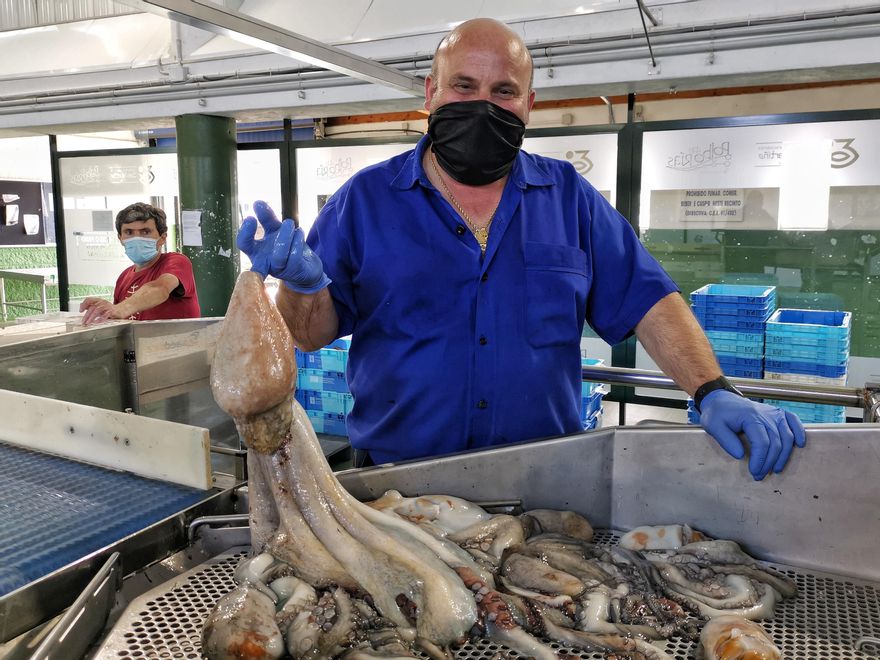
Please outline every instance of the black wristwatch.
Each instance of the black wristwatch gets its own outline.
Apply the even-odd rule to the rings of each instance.
[[[693,397],[694,405],[698,412],[701,412],[701,402],[710,392],[718,390],[726,390],[740,396],[744,395],[722,375],[716,379],[706,382],[697,389]]]

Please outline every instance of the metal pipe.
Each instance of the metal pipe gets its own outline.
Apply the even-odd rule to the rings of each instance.
[[[864,408],[867,400],[864,389],[782,381],[774,381],[738,378],[729,378],[746,396],[775,398],[786,400]],[[617,367],[589,366],[582,369],[582,380],[638,387],[650,387],[662,389],[681,389],[673,380],[661,372]]]
[[[203,516],[195,519],[191,521],[188,527],[188,543],[192,544],[196,537],[196,532],[200,527],[209,525],[226,526],[243,523],[246,524],[249,522],[249,514],[221,514],[223,515]]]
[[[247,456],[247,450],[241,449],[236,449],[224,447],[216,445],[210,445],[210,452],[212,453],[225,455],[238,456]]]

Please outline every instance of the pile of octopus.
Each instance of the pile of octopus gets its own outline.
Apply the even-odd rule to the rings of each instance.
[[[659,660],[672,657],[663,650],[663,640],[678,637],[697,642],[705,660],[777,659],[783,656],[758,621],[771,617],[776,603],[795,594],[793,581],[754,560],[733,541],[710,538],[686,525],[635,528],[614,543],[595,543],[591,523],[575,511],[530,510],[519,515],[493,514],[471,502],[445,494],[406,497],[392,490],[373,502],[358,501],[340,485],[326,461],[306,414],[294,398],[296,371],[291,335],[257,273],[247,272],[238,280],[219,338],[210,382],[217,404],[233,418],[248,447],[251,552],[235,570],[236,587],[219,600],[204,624],[201,650],[211,660],[251,658],[452,658],[459,647],[485,638],[524,657],[553,660],[586,652],[609,658]]]

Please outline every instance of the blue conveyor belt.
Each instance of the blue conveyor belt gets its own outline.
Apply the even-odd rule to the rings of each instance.
[[[51,572],[182,510],[204,499],[205,491],[149,479],[29,450],[0,442],[0,597]]]

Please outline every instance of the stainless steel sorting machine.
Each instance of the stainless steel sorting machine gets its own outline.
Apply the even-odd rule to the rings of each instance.
[[[686,523],[714,537],[736,540],[753,556],[786,573],[798,583],[799,595],[778,608],[774,620],[763,623],[788,659],[868,659],[880,655],[880,479],[880,424],[810,426],[807,448],[795,451],[784,472],[755,483],[743,462],[732,461],[701,429],[683,426],[609,428],[583,434],[422,461],[337,473],[342,484],[361,500],[374,499],[390,488],[408,495],[446,493],[501,509],[516,507],[570,509],[584,514],[599,531],[597,542],[613,543],[621,532],[640,525]],[[196,546],[207,544],[220,551],[135,598],[90,653],[96,658],[199,658],[201,624],[217,600],[233,586],[232,569],[248,550],[247,533],[238,519],[217,518],[194,524]],[[496,644],[481,642],[456,649],[456,658],[496,658],[500,649]],[[674,639],[665,643],[666,652],[680,660],[695,658],[695,644]],[[571,650],[570,657],[597,658],[601,656]]]

